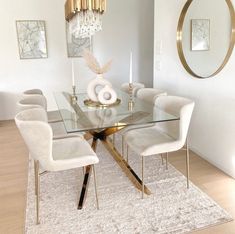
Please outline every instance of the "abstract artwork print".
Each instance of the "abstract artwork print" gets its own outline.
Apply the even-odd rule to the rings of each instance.
[[[47,58],[48,56],[47,51],[46,34],[45,25],[45,21],[35,20],[26,20],[22,21],[16,21],[17,34],[18,38],[19,54],[21,59],[32,59]]]

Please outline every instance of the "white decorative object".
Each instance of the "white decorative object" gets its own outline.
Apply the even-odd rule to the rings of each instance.
[[[103,78],[103,74],[107,72],[111,66],[112,60],[111,60],[101,67],[97,60],[96,59],[90,51],[86,50],[85,49],[84,55],[84,59],[85,59],[88,66],[96,75],[97,73],[97,77],[90,81],[87,88],[87,94],[89,99],[94,102],[98,102],[101,104],[106,105],[110,105],[116,102],[117,100],[117,96],[116,92],[112,89],[112,84],[108,81]],[[100,95],[98,94],[101,93]]]
[[[112,87],[107,85],[99,92],[98,97],[98,99],[100,103],[106,105],[110,105],[116,102],[117,98],[117,94],[116,93]]]
[[[75,15],[73,19],[69,22],[69,30],[72,36],[73,34],[75,38],[87,38],[94,35],[97,32],[102,30],[102,16],[98,13],[94,11],[88,11],[86,12],[81,12]]]
[[[99,91],[103,89],[103,87],[108,86],[112,86],[110,82],[104,79],[100,73],[96,78],[92,79],[89,83],[87,88],[87,92],[88,98],[94,102],[98,102],[99,101],[98,99],[98,95]]]

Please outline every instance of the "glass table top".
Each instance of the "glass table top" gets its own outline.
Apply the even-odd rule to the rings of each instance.
[[[144,101],[137,98],[133,98],[134,105],[132,109],[128,108],[128,102],[131,100],[128,94],[119,90],[116,90],[118,98],[121,100],[120,104],[110,107],[103,108],[97,107],[90,107],[84,104],[84,101],[88,99],[87,94],[85,93],[80,93],[76,95],[78,101],[73,102],[71,98],[71,94],[63,92],[54,93],[55,99],[66,129],[68,133],[88,131],[97,131],[109,128],[115,127],[137,125],[142,125],[160,122],[168,121],[179,120],[179,116],[174,116]]]

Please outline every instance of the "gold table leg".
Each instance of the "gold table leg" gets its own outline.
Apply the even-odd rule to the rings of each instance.
[[[89,181],[90,179],[91,169],[92,171],[91,166],[87,166],[85,170],[85,174],[82,188],[79,201],[78,208],[79,210],[83,208],[86,198],[88,189]]]
[[[106,138],[102,139],[100,139],[103,144],[105,147],[109,152],[117,163],[118,164],[129,179],[134,185],[138,190],[142,191],[142,181],[131,167],[120,154]],[[144,186],[144,190],[145,194],[150,195],[151,193],[147,186]]]
[[[108,140],[108,136],[109,136],[116,132],[120,130],[125,127],[116,127],[112,128],[109,128],[100,132],[90,132],[86,135],[90,137],[90,133],[93,137],[92,147],[95,152],[96,150],[98,140],[100,140],[108,151],[112,156],[117,163],[121,168],[126,175],[136,188],[141,191],[144,191],[145,194],[149,195],[152,193],[151,192],[145,184],[143,187],[143,182],[120,153],[116,150],[115,146]],[[82,209],[85,202],[91,173],[92,168],[91,166],[87,166],[85,170],[85,173],[83,185],[78,206],[78,209]]]

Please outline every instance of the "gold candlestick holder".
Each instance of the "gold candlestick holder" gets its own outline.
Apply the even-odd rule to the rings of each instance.
[[[129,94],[128,109],[130,111],[132,111],[134,107],[133,94],[133,84],[131,83],[129,83],[129,91],[128,89]]]
[[[74,84],[72,87],[72,92],[71,99],[72,103],[76,103],[77,101],[76,91],[76,87]]]

